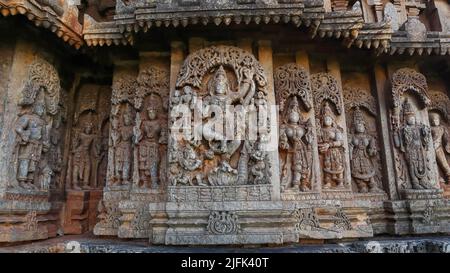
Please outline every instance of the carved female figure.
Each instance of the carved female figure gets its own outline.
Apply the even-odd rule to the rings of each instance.
[[[427,181],[427,175],[428,173],[426,157],[426,151],[431,143],[431,135],[430,128],[421,124],[417,124],[415,112],[411,103],[406,99],[403,107],[405,124],[394,135],[394,141],[396,146],[404,153],[412,186],[415,189],[426,189],[430,187],[429,183]]]
[[[435,149],[437,162],[439,166],[443,172],[446,177],[446,183],[450,183],[450,167],[446,157],[446,153],[450,153],[450,145],[448,137],[449,137],[448,131],[446,127],[441,124],[441,119],[439,113],[430,113],[431,132]]]
[[[344,146],[342,131],[337,127],[333,111],[330,107],[328,102],[327,101],[322,109],[322,123],[320,128],[318,145],[319,151],[322,155],[323,161],[324,183],[323,189],[331,189],[333,181],[335,183],[337,188],[344,188],[344,151],[343,144]]]
[[[350,150],[351,174],[358,187],[359,193],[375,192],[379,192],[380,190],[377,185],[375,180],[376,174],[375,167],[372,160],[377,155],[377,148],[375,138],[366,132],[366,126],[363,115],[360,109],[357,107],[354,111],[353,127],[355,132],[351,137],[349,146]]]
[[[308,154],[309,146],[312,142],[312,136],[310,130],[302,123],[299,111],[298,99],[294,97],[289,110],[287,118],[288,118],[287,124],[283,125],[280,129],[280,145],[281,149],[286,150],[287,154],[286,160],[283,167],[282,174],[282,185],[286,186],[290,184],[294,187],[299,187],[301,191],[308,191],[310,182],[311,166]],[[286,181],[290,178],[290,181]],[[290,170],[288,169],[290,165]]]

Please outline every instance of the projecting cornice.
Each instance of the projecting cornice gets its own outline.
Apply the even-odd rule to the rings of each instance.
[[[224,26],[258,24],[278,24],[282,26],[288,24],[308,30],[311,38],[331,38],[341,40],[346,47],[355,47],[373,50],[378,54],[427,54],[446,55],[450,54],[450,34],[445,27],[443,32],[435,32],[427,31],[426,26],[416,17],[410,15],[404,25],[398,26],[398,19],[393,20],[388,13],[396,15],[396,11],[385,11],[385,18],[377,22],[368,22],[364,19],[362,7],[358,3],[348,10],[342,7],[334,11],[329,11],[322,0],[235,0],[219,1],[177,0],[170,1],[138,0],[130,1],[116,0],[115,16],[109,21],[98,22],[90,16],[85,13],[83,25],[78,23],[78,10],[76,6],[68,5],[67,0],[62,0],[63,5],[57,0],[0,0],[1,14],[4,16],[20,14],[24,15],[37,26],[42,26],[49,29],[65,41],[79,49],[84,43],[88,46],[105,46],[133,44],[135,35],[140,32],[144,33],[153,28],[182,28],[193,25],[220,25]]]
[[[61,39],[78,49],[85,43],[82,37],[82,26],[78,21],[78,10],[76,6],[69,6],[67,1],[45,0],[0,0],[1,15],[4,16],[24,15],[38,27],[43,27],[55,33]]]

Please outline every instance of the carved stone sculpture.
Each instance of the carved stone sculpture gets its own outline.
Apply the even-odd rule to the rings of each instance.
[[[115,151],[115,167],[114,171],[116,180],[115,183],[118,184],[129,184],[131,176],[132,156],[132,148],[133,126],[132,120],[131,111],[127,110],[122,114],[122,124],[120,127],[114,128],[116,132]]]
[[[298,189],[303,192],[312,190],[314,168],[313,143],[315,140],[314,115],[310,113],[312,108],[311,84],[309,76],[305,69],[295,64],[287,64],[277,69],[275,73],[275,84],[280,111],[281,121],[279,135],[279,139],[281,168],[281,186],[283,191],[289,188]],[[302,108],[299,101],[301,101],[303,107]]]
[[[35,180],[39,174],[40,162],[42,153],[47,151],[49,144],[48,136],[43,116],[45,113],[45,105],[43,101],[36,101],[33,106],[33,112],[22,116],[18,119],[15,130],[19,138],[18,161],[18,166],[17,179],[21,187],[25,189],[38,189],[37,185],[34,184]]]
[[[439,166],[444,174],[446,178],[446,183],[450,183],[450,167],[446,157],[446,154],[450,153],[450,147],[448,129],[441,124],[441,118],[439,113],[430,113],[431,132],[433,140],[435,150],[436,154],[436,159]]]
[[[287,151],[287,155],[282,172],[282,185],[290,184],[294,187],[299,187],[301,191],[306,191],[310,190],[310,183],[312,167],[311,150],[312,137],[311,130],[312,125],[305,121],[300,121],[301,117],[299,111],[299,104],[295,96],[290,106],[289,105],[288,119],[287,123],[280,128],[280,148]],[[286,181],[290,177],[290,182]],[[289,165],[291,169],[287,169]]]
[[[91,175],[92,162],[91,153],[91,149],[97,149],[96,145],[93,145],[95,140],[96,140],[97,136],[93,134],[93,126],[91,122],[84,124],[83,132],[78,133],[74,138],[73,149],[73,175],[72,177],[73,189],[77,190],[84,189],[91,189],[89,184]],[[82,185],[79,185],[81,181]]]
[[[344,162],[344,154],[342,129],[337,126],[334,114],[328,102],[325,102],[322,112],[322,121],[320,130],[318,143],[319,151],[322,154],[323,160],[324,184],[323,189],[329,189],[333,187],[340,188],[344,188],[344,173],[345,169]]]
[[[353,124],[354,133],[351,137],[349,146],[350,150],[351,174],[357,185],[360,193],[375,192],[380,192],[376,180],[377,170],[373,162],[376,160],[377,148],[376,141],[374,137],[367,133],[366,122],[361,110],[357,107],[354,111]]]
[[[265,89],[267,82],[261,68],[253,56],[242,50],[234,47],[221,46],[208,48],[197,52],[188,57],[180,72],[177,82],[177,87],[171,99],[171,105],[173,109],[182,109],[176,107],[184,107],[194,115],[203,113],[203,124],[188,125],[194,134],[189,137],[180,138],[173,135],[169,157],[171,162],[172,185],[194,185],[233,186],[247,184],[269,184],[269,170],[270,166],[267,155],[264,151],[264,133],[258,132],[254,139],[248,139],[243,146],[243,141],[234,135],[229,138],[224,127],[227,111],[230,106],[261,108],[267,106],[266,91]],[[246,135],[249,131],[233,124],[240,135]],[[257,125],[268,124],[263,120],[255,120]],[[172,116],[172,123],[179,122]],[[245,125],[250,125],[245,120]]]
[[[428,169],[426,157],[426,150],[428,150],[432,141],[430,128],[416,121],[416,111],[411,103],[406,99],[403,106],[405,124],[395,133],[394,138],[395,145],[404,153],[412,186],[415,189],[426,189],[431,187],[427,180],[428,180]]]
[[[154,188],[158,187],[159,183],[159,169],[160,165],[159,144],[162,140],[161,137],[162,137],[160,121],[158,119],[157,113],[155,108],[151,106],[151,107],[147,109],[148,119],[142,123],[142,132],[137,135],[136,141],[138,145],[139,176],[140,178],[139,184],[141,187]],[[139,121],[136,125],[139,126]]]
[[[437,177],[436,156],[433,147],[433,143],[428,116],[428,108],[431,103],[428,93],[428,86],[425,76],[411,69],[406,68],[398,70],[394,73],[392,81],[392,90],[393,108],[391,114],[391,122],[393,140],[396,148],[394,151],[397,177],[396,177],[399,188],[418,190],[424,189],[435,190],[437,187]]]

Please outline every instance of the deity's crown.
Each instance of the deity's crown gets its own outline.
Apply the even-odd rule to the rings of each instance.
[[[407,98],[404,102],[403,107],[404,116],[413,115],[415,115],[415,110],[413,105]]]
[[[353,114],[354,114],[353,117],[354,124],[365,124],[365,122],[364,118],[363,113],[359,107],[356,107]]]
[[[323,118],[327,116],[332,117],[334,117],[334,113],[331,107],[330,106],[328,101],[325,101],[325,104],[322,110],[322,116]]]
[[[289,110],[288,108],[289,113],[295,112],[299,114],[300,114],[300,111],[299,104],[298,100],[296,96],[294,96],[291,100],[289,104]]]
[[[219,76],[222,76],[226,78],[226,73],[224,68],[221,64],[220,66],[215,73],[214,78],[215,79],[219,78]]]

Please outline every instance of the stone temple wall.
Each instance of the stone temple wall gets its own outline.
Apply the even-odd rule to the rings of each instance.
[[[227,17],[237,18],[237,14],[213,14],[203,25],[193,24],[189,4],[185,8],[156,6],[141,26],[139,18],[130,30],[130,12],[119,0],[114,17],[97,15],[94,21],[86,11],[83,37],[75,35],[77,23],[69,29],[52,19],[77,17],[73,9],[53,7],[46,20],[49,30],[61,31],[62,41],[44,30],[29,26],[28,18],[0,19],[0,79],[0,242],[32,241],[67,234],[82,234],[92,231],[95,235],[148,240],[153,244],[179,245],[270,244],[292,243],[304,239],[318,240],[374,237],[382,234],[401,235],[450,233],[450,140],[449,60],[441,11],[430,22],[421,18],[434,7],[408,3],[403,14],[387,4],[383,14],[371,13],[367,3],[350,7],[338,0],[322,7],[300,1],[284,1],[294,12],[280,25],[273,17],[259,27],[267,7],[257,3],[253,13],[248,14],[244,5],[237,9],[248,23],[228,28]],[[163,28],[145,30],[149,25],[167,22],[160,14],[165,9],[187,17],[185,31],[179,32],[173,20]],[[299,32],[296,19],[313,20],[312,24]],[[272,8],[282,13],[290,8],[276,4]],[[350,16],[362,21],[349,27]],[[17,27],[17,33],[7,33],[11,26]],[[380,28],[387,36],[378,36]],[[438,8],[446,3],[435,1]]]

